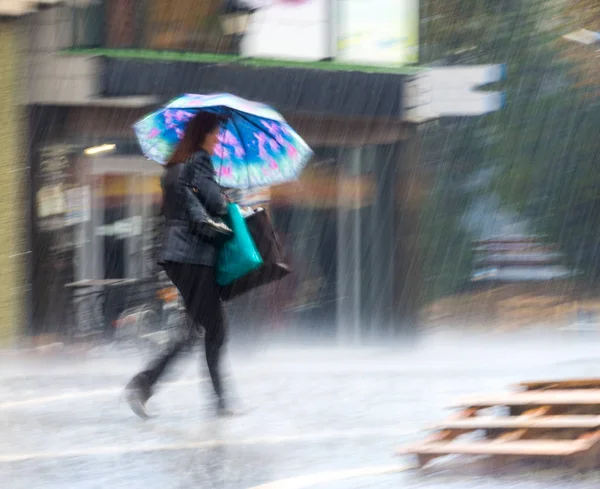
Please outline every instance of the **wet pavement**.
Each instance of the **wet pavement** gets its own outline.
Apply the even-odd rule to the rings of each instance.
[[[9,489],[118,488],[287,488],[318,487],[354,489],[363,488],[484,489],[599,488],[600,475],[592,473],[576,477],[560,469],[496,473],[491,475],[472,466],[442,460],[425,473],[409,469],[414,460],[393,455],[396,446],[423,438],[421,429],[449,414],[445,407],[456,398],[470,394],[503,391],[517,381],[576,376],[600,376],[599,338],[592,336],[556,335],[552,337],[531,335],[460,337],[436,334],[411,347],[334,348],[265,346],[249,355],[233,351],[228,358],[229,385],[250,410],[244,417],[219,419],[213,415],[213,405],[203,367],[198,377],[197,352],[182,361],[148,406],[156,417],[144,423],[133,416],[121,398],[121,388],[144,360],[106,349],[79,355],[58,351],[43,357],[27,355],[0,355],[0,487]]]

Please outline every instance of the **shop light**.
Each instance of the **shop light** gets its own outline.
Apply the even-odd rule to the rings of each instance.
[[[116,148],[116,144],[105,144],[101,145],[87,148],[84,150],[84,154],[89,156],[90,155],[94,155],[111,151],[114,151]]]

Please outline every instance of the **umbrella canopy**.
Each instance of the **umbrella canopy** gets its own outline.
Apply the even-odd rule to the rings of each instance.
[[[230,94],[219,94],[205,95],[185,94],[174,100],[161,109],[152,113],[135,123],[133,127],[144,155],[150,159],[162,164],[166,163],[184,134],[186,125],[199,111],[214,112],[228,117],[228,121],[223,124],[213,160],[219,183],[225,187],[244,189],[269,186],[294,180],[298,178],[302,170],[313,154],[310,148],[277,111],[265,104],[249,101]]]

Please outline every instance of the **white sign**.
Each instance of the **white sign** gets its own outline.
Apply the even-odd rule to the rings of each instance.
[[[337,24],[338,30],[337,57],[340,61],[370,65],[377,64],[381,65],[394,66],[418,63],[419,55],[419,0],[339,0],[337,6]]]
[[[89,186],[81,186],[79,187],[72,188],[66,191],[66,209],[65,224],[68,226],[84,223],[90,221],[91,215],[91,194]]]
[[[40,188],[37,194],[37,213],[39,218],[45,218],[66,213],[66,208],[65,193],[64,195],[62,184],[57,184],[55,185],[48,185]]]
[[[442,117],[461,116],[476,116],[486,114],[501,109],[504,104],[504,93],[496,91],[477,91],[478,87],[503,80],[506,74],[505,65],[481,65],[483,66],[448,67],[431,69],[409,78],[404,84],[404,121],[419,123]]]
[[[314,61],[332,57],[331,44],[329,5],[330,0],[271,0],[268,4],[264,5],[254,14],[248,33],[244,36],[241,49],[242,56],[248,57],[281,58],[293,60]]]
[[[135,216],[130,218],[118,221],[112,224],[97,227],[95,232],[96,236],[113,236],[122,239],[141,235],[143,230],[142,219],[140,216]]]
[[[38,5],[44,5],[48,6],[60,3],[61,0],[39,0],[35,1],[27,0],[0,0],[0,16],[22,16],[36,11]]]

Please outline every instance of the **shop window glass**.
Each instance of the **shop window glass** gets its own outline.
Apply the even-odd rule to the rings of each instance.
[[[96,245],[94,253],[98,253],[101,259],[102,278],[107,279],[136,278],[148,277],[152,275],[156,258],[155,252],[157,220],[160,210],[160,177],[127,174],[123,175],[103,175],[102,180],[102,197],[96,201],[101,202],[102,207],[99,211],[100,218],[95,228]]]

